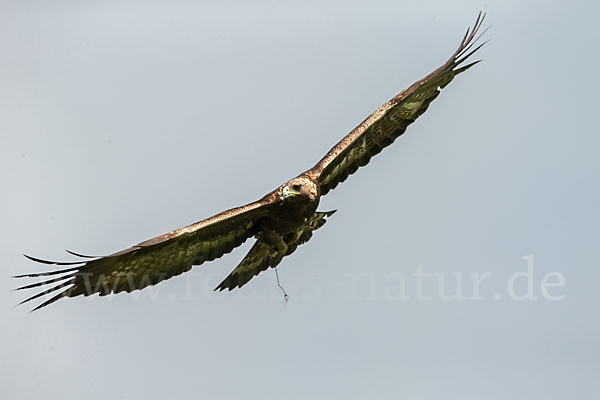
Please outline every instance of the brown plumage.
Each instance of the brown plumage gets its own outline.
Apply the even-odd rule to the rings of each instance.
[[[48,294],[53,295],[33,310],[39,309],[63,297],[87,296],[96,293],[101,295],[138,290],[190,270],[192,266],[216,259],[230,252],[251,237],[256,237],[256,242],[242,261],[215,290],[230,290],[242,286],[259,273],[280,263],[282,259],[311,238],[313,231],[318,230],[335,211],[316,212],[320,197],[326,194],[406,131],[407,127],[426,111],[429,105],[452,79],[478,62],[461,65],[484,44],[473,47],[481,35],[477,36],[485,16],[480,13],[473,28],[468,30],[456,51],[442,66],[407,88],[379,108],[331,149],[314,167],[285,183],[256,202],[226,211],[191,225],[178,229],[105,257],[91,257],[70,253],[83,259],[75,262],[53,262],[26,256],[31,260],[46,264],[72,267],[48,272],[20,275],[15,277],[49,277],[44,280],[18,288],[18,290],[42,287],[43,291],[23,301],[27,302]]]

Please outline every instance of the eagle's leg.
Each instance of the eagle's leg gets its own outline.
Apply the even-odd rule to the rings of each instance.
[[[275,249],[279,254],[284,255],[286,254],[288,247],[280,234],[273,230],[268,228],[263,228],[263,237],[266,243]]]

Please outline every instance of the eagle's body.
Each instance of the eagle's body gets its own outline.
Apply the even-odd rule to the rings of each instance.
[[[274,191],[263,197],[264,201],[270,201],[279,199],[278,206],[268,210],[267,216],[262,223],[265,228],[272,230],[283,236],[295,231],[304,226],[308,220],[314,213],[318,206],[320,198],[319,184],[306,176],[301,176],[285,183]]]
[[[334,188],[402,134],[408,126],[427,110],[428,106],[454,77],[479,61],[464,66],[460,65],[482,45],[472,49],[484,17],[480,14],[472,30],[468,30],[459,47],[446,63],[384,104],[332,148],[314,167],[285,183],[256,202],[226,211],[191,225],[177,229],[106,257],[93,257],[70,253],[86,260],[73,262],[54,262],[27,257],[45,264],[74,266],[62,270],[22,275],[17,277],[50,277],[43,281],[20,287],[24,289],[57,284],[23,301],[29,301],[50,293],[54,295],[34,309],[43,307],[61,298],[98,293],[104,295],[141,289],[187,271],[192,267],[222,256],[252,237],[256,238],[254,245],[241,262],[216,289],[221,290],[241,287],[260,272],[278,265],[284,257],[294,252],[297,247],[310,239],[313,231],[318,230],[335,211],[323,212],[316,211],[320,198]]]

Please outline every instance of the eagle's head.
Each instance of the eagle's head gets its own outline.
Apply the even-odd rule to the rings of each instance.
[[[304,177],[297,177],[285,183],[282,187],[279,198],[280,200],[284,200],[291,197],[297,196],[301,196],[309,198],[311,200],[315,200],[318,196],[319,193],[317,185],[309,179]]]

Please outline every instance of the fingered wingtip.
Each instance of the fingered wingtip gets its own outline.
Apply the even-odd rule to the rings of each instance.
[[[83,261],[69,262],[62,262],[47,260],[41,259],[25,254],[23,254],[23,256],[32,261],[44,264],[53,265],[75,265],[84,263]]]
[[[100,258],[103,256],[96,256],[86,255],[68,250],[69,249],[65,249],[65,252],[74,256],[82,258],[86,258],[91,259]]]
[[[36,311],[40,309],[45,305],[43,304],[41,305],[39,305],[29,311],[29,314],[31,314]]]

